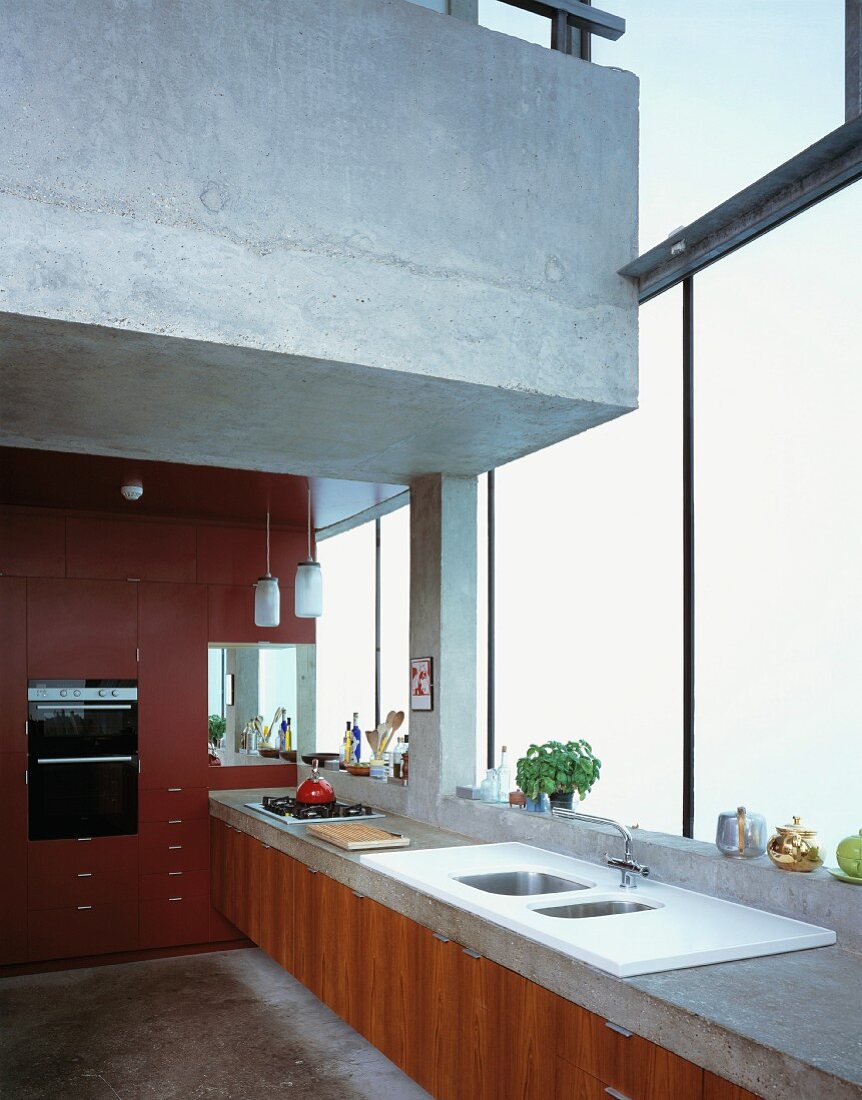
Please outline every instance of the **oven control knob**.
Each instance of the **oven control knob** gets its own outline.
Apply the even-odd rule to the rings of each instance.
[[[119,696],[119,691],[115,689],[116,690],[112,690],[111,694],[114,698]]]
[[[63,699],[67,696],[68,692],[64,689],[60,691],[60,695]]]
[[[99,696],[102,697],[106,697],[107,693],[104,689],[100,689],[99,692]]]
[[[81,696],[81,692],[79,689],[75,689],[73,693],[74,697],[76,697],[76,698]]]

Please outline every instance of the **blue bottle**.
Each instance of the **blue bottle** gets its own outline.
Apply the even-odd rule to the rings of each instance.
[[[352,751],[353,763],[359,765],[361,756],[361,731],[359,727],[359,716],[358,712],[354,712],[353,716],[352,739],[353,737]]]

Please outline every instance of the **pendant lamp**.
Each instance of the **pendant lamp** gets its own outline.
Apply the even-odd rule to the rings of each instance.
[[[316,618],[322,616],[323,606],[323,592],[322,571],[319,563],[313,560],[311,549],[311,495],[309,487],[308,494],[308,556],[307,561],[298,565],[295,582],[295,614],[297,618]]]
[[[270,514],[268,508],[266,526],[266,574],[258,579],[255,589],[255,608],[254,619],[256,627],[273,628],[280,624],[280,595],[277,577],[272,577],[270,573]]]

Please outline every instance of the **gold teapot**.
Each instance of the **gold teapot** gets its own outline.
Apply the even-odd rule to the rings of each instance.
[[[802,824],[799,817],[794,816],[792,824],[776,828],[776,833],[768,840],[767,853],[770,861],[781,870],[803,872],[811,872],[822,866],[823,860],[821,855],[816,831]]]

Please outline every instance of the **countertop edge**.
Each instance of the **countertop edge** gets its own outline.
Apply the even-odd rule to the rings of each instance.
[[[703,1006],[696,1012],[637,985],[656,976],[620,979],[391,878],[359,861],[359,853],[346,852],[298,831],[287,832],[242,806],[255,798],[256,791],[210,792],[210,814],[363,894],[575,1003],[768,1100],[810,1097],[819,1100],[860,1100],[862,1086],[828,1069],[731,1028],[710,1016]],[[424,847],[473,845],[485,842],[387,812],[387,824],[395,831],[418,834],[413,838]],[[858,958],[835,947],[816,948],[817,952],[833,952],[862,971]],[[773,1021],[774,1033],[781,1034],[788,1013],[799,1006],[784,1006],[782,1019]],[[741,965],[728,963],[692,969],[684,973]],[[745,960],[750,966],[786,956]],[[764,1031],[770,1032],[769,1021],[764,1021]]]

